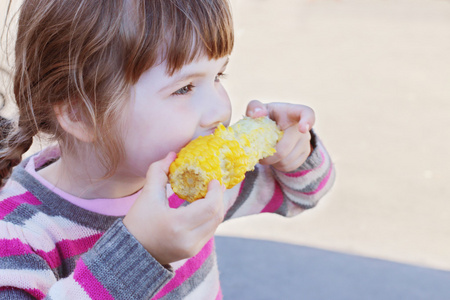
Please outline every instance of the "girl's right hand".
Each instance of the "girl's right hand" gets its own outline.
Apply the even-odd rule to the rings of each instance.
[[[209,183],[208,191],[204,199],[200,199],[187,206],[176,209],[169,208],[166,192],[169,166],[176,157],[175,153],[171,152],[163,159],[152,164],[147,173],[146,183],[141,194],[122,221],[128,230],[160,264],[164,265],[172,262],[191,257],[198,253],[214,234],[219,224],[223,221],[224,215],[223,195],[224,190],[218,181],[214,180]]]

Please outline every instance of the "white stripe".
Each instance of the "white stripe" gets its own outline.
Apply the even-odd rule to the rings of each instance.
[[[275,183],[272,172],[265,168],[269,168],[261,165],[256,165],[256,168],[258,168],[258,175],[254,183],[254,188],[253,186],[252,191],[248,197],[240,207],[233,215],[232,218],[236,218],[239,217],[258,213],[265,207],[272,197],[274,192],[275,187]]]
[[[232,218],[240,217],[258,213],[266,206],[273,196],[275,184],[272,172],[267,166],[255,165],[258,170],[258,176],[255,181],[254,186],[250,195],[237,211],[233,214]],[[310,196],[301,194],[301,195],[295,193],[295,191],[289,191],[288,187],[297,190],[303,189],[322,176],[330,169],[331,161],[326,152],[319,143],[318,147],[324,157],[324,161],[322,166],[309,172],[309,173],[302,177],[289,177],[280,172],[277,172],[277,176],[279,176],[280,180],[285,187],[283,187],[283,192],[290,195],[293,200],[300,196],[307,203],[311,203],[312,200],[320,198],[328,189],[324,188],[324,190]],[[295,211],[287,215],[294,215],[301,212],[303,209],[294,209]]]
[[[38,212],[31,218],[25,221],[25,227],[37,232],[39,229],[42,230],[39,234],[42,234],[48,232],[54,232],[59,234],[53,238],[55,242],[60,241],[64,239],[78,239],[90,236],[94,234],[100,233],[100,231],[95,230],[91,228],[85,227],[73,222],[70,220],[61,216],[50,216],[42,212]],[[36,228],[36,224],[40,224],[40,228]]]
[[[174,271],[175,271],[185,264],[186,263],[188,259],[182,259],[184,260],[180,260],[175,262],[170,263],[170,264]]]
[[[9,223],[2,220],[0,220],[0,239],[4,239],[8,240],[15,239],[19,239],[22,243],[27,244],[26,239],[23,232],[23,228],[21,226]]]
[[[9,269],[5,270],[0,269],[0,286],[9,286],[21,289],[37,289],[43,292],[44,294],[48,291],[52,284],[56,283],[56,278],[51,270],[28,270],[30,269],[13,270]]]
[[[331,161],[324,150],[320,148],[320,150],[324,157],[324,161],[322,165],[311,171],[305,175],[301,177],[291,177],[287,176],[283,173],[277,171],[277,175],[283,183],[285,185],[294,189],[299,190],[303,189],[319,178],[325,175],[328,171],[331,165]]]
[[[242,184],[242,182],[232,188],[225,191],[223,200],[225,211],[226,212],[230,209],[235,202],[239,194],[240,189]]]
[[[30,244],[36,250],[41,250],[47,252],[53,250],[56,243],[65,240],[75,240],[91,236],[101,232],[81,226],[65,218],[58,216],[49,216],[41,212],[39,212],[31,218],[25,221],[23,226],[16,225],[0,220],[0,239],[4,238],[6,239],[19,238],[22,243]]]
[[[7,198],[23,194],[28,191],[25,188],[17,182],[13,180],[9,180],[5,186],[1,191],[0,195],[2,199],[1,199],[0,203],[6,199]]]
[[[57,282],[55,285],[53,285],[48,295],[53,299],[68,299],[87,300],[91,299],[85,291],[73,278],[73,272],[70,276]]]
[[[192,292],[182,299],[189,300],[201,300],[203,299],[208,300],[215,299],[219,291],[220,284],[219,277],[219,272],[216,260],[213,267],[209,273],[200,285],[195,288]]]
[[[288,201],[287,204],[287,208],[286,217],[293,217],[303,212],[304,210],[304,209],[297,205],[292,202]]]

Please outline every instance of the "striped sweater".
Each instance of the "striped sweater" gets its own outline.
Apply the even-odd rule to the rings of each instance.
[[[214,239],[210,240],[196,256],[164,267],[158,263],[126,229],[120,217],[109,216],[87,210],[73,204],[51,191],[23,168],[29,160],[16,167],[7,185],[0,191],[0,299],[194,299],[222,299],[219,278],[219,273],[214,246]],[[227,208],[225,220],[257,213],[272,212],[285,216],[293,216],[306,209],[314,207],[319,199],[328,191],[334,180],[334,169],[327,152],[318,140],[313,151],[305,163],[295,172],[283,173],[259,164],[254,171],[248,173],[242,183],[225,192],[224,200]],[[180,199],[169,189],[168,196],[170,206],[174,208],[188,204]]]

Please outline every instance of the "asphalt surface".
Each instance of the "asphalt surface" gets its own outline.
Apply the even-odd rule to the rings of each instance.
[[[318,300],[397,300],[401,299],[416,300],[437,300],[450,299],[450,272],[398,263],[389,261],[352,255],[302,246],[268,241],[226,237],[217,237],[216,245],[223,292],[225,299],[247,300],[309,299]]]

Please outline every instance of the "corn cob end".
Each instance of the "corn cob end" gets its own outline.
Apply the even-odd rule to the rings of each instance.
[[[216,179],[228,189],[234,186],[243,180],[247,171],[253,170],[258,161],[275,153],[275,145],[281,139],[283,132],[279,130],[275,122],[266,117],[254,119],[246,117],[227,129],[221,124],[212,135],[200,137],[192,141],[179,152],[176,160],[171,164],[169,178],[172,189],[179,197],[189,202],[205,197],[207,190],[207,186],[211,180]]]

